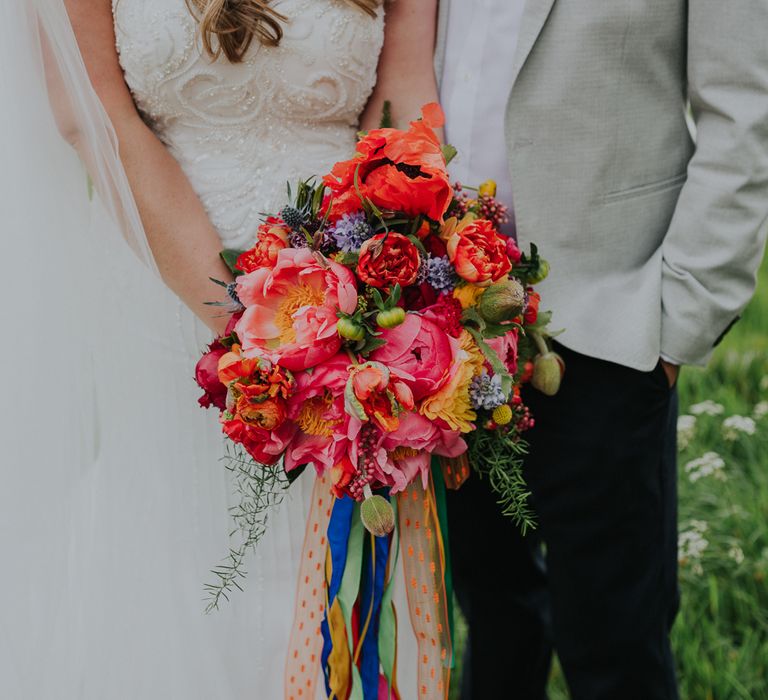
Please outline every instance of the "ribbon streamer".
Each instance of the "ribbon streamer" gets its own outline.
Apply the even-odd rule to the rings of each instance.
[[[399,496],[399,517],[402,555],[410,615],[418,646],[418,700],[447,700],[449,689],[452,658],[452,645],[445,584],[446,564],[444,544],[436,504],[432,475],[425,490],[420,480],[411,484]]]
[[[333,505],[329,477],[317,476],[312,496],[312,502],[306,530],[296,598],[296,608],[285,671],[285,700],[311,700],[315,697],[318,672],[323,642],[321,623],[325,610],[325,565],[327,546],[327,531]]]
[[[321,660],[325,678],[327,697],[346,698],[349,690],[351,657],[347,643],[346,629],[340,605],[337,599],[347,562],[349,538],[355,506],[355,502],[349,496],[335,500],[328,528],[328,547],[326,561],[326,615],[321,626],[324,642]]]

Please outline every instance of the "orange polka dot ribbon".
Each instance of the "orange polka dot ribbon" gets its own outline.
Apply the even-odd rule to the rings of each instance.
[[[325,567],[327,547],[327,530],[333,504],[330,481],[326,475],[316,479],[312,496],[312,501],[305,534],[304,547],[297,588],[295,617],[289,645],[289,650],[285,670],[285,700],[314,700],[323,643],[321,624],[325,611]]]
[[[418,646],[418,688],[416,700],[448,700],[451,666],[453,657],[446,589],[446,561],[444,545],[436,504],[434,486],[431,475],[426,490],[418,479],[400,494],[398,504],[401,550],[410,617]]]
[[[467,454],[466,453],[454,458],[440,457],[436,457],[442,470],[445,486],[450,490],[458,490],[465,482],[469,478],[470,472],[470,466]]]

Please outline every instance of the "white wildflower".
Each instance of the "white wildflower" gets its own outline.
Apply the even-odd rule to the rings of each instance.
[[[709,476],[713,476],[717,479],[722,480],[726,478],[724,470],[725,462],[721,456],[715,452],[707,452],[702,457],[689,461],[684,468],[691,482],[695,482],[702,478]]]
[[[755,420],[759,420],[768,415],[768,401],[761,401],[755,405],[753,412],[753,417]]]
[[[703,536],[709,527],[706,522],[694,520],[690,522],[690,529],[680,533],[678,539],[678,559],[681,565],[690,565],[693,573],[699,575],[703,574],[703,568],[701,564],[701,557],[709,545],[709,541]]]
[[[732,545],[728,552],[728,556],[738,565],[742,564],[745,558],[744,553],[741,547],[737,545]]]
[[[756,423],[752,418],[738,415],[734,415],[727,418],[723,421],[723,438],[729,441],[734,441],[738,439],[741,434],[751,436],[755,434],[756,430]]]
[[[690,407],[690,413],[694,415],[702,415],[717,416],[723,414],[724,410],[724,406],[722,404],[709,400],[705,400]]]
[[[680,415],[677,422],[678,446],[678,450],[684,450],[688,446],[695,436],[696,421],[696,417],[692,415]]]

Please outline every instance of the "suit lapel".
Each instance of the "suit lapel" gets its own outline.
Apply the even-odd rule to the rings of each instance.
[[[523,13],[521,27],[512,70],[513,74],[513,84],[517,79],[549,16],[556,0],[526,0],[526,5]]]

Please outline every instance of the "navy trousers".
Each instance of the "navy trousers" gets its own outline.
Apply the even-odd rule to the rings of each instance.
[[[449,519],[455,589],[470,630],[463,668],[462,700],[541,700],[546,698],[546,685],[553,649],[557,651],[573,700],[678,700],[669,634],[679,603],[677,583],[676,446],[677,397],[660,365],[649,374],[595,359],[558,347],[567,367],[560,393],[549,398],[530,388],[523,395],[537,422],[527,436],[531,449],[524,468],[538,520],[537,532],[524,537],[500,512],[487,482],[473,475],[459,491],[449,493]]]

